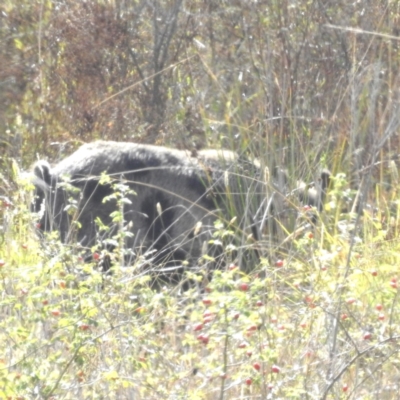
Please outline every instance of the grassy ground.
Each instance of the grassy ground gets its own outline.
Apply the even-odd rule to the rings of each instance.
[[[284,252],[264,259],[247,275],[234,262],[216,273],[203,291],[193,289],[182,293],[179,286],[166,286],[160,290],[151,290],[146,277],[139,278],[135,266],[123,268],[115,266],[113,275],[105,276],[73,255],[75,251],[50,239],[44,248],[35,235],[23,185],[11,200],[2,203],[4,233],[0,253],[0,340],[1,345],[0,366],[0,391],[2,398],[186,399],[250,399],[282,398],[337,399],[341,398],[372,399],[398,399],[399,362],[398,347],[400,336],[398,309],[398,282],[399,246],[397,241],[398,211],[366,210],[358,220],[338,211],[342,180],[336,179],[327,199],[324,213],[314,229],[310,228],[288,238]],[[200,273],[189,277],[194,280],[202,277]]]

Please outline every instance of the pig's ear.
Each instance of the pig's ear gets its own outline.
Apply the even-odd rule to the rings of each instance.
[[[50,186],[51,184],[51,177],[52,173],[51,168],[48,162],[44,160],[40,160],[35,164],[33,169],[33,173],[35,177],[41,180],[46,184]]]
[[[323,169],[321,173],[321,178],[320,176],[321,182],[321,187],[324,192],[329,186],[331,178],[331,172],[327,169]]]

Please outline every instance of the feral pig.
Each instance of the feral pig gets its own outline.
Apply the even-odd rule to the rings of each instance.
[[[45,160],[37,162],[33,170],[36,193],[32,209],[40,215],[40,226],[43,231],[58,230],[63,243],[77,243],[89,253],[94,246],[106,246],[109,250],[118,245],[124,254],[123,263],[128,264],[140,259],[143,266],[151,266],[152,274],[170,281],[180,279],[185,264],[194,269],[203,255],[208,254],[212,269],[224,260],[221,244],[233,244],[231,256],[236,258],[243,269],[248,270],[256,265],[259,254],[255,246],[247,252],[251,242],[255,243],[261,238],[264,227],[284,210],[285,198],[278,190],[279,183],[270,185],[268,172],[264,172],[258,164],[227,150],[202,150],[195,153],[158,146],[106,141],[100,141],[84,145],[52,168]],[[215,222],[219,219],[224,222],[225,226],[235,230],[235,234],[227,236],[231,243],[224,242],[225,238],[216,233]],[[313,205],[319,206],[327,186],[317,194]],[[304,189],[300,196],[311,198],[311,192]]]
[[[260,205],[260,198],[266,196],[265,185],[260,179],[260,170],[251,162],[240,159],[238,155],[230,151],[204,150],[196,153],[157,146],[128,143],[99,141],[81,146],[77,151],[51,168],[46,161],[38,161],[33,169],[36,192],[33,208],[41,217],[40,226],[43,231],[58,230],[63,243],[77,243],[88,250],[99,243],[122,243],[114,238],[119,233],[124,232],[123,247],[126,253],[125,262],[133,260],[140,255],[151,265],[162,265],[162,273],[169,269],[179,276],[183,260],[187,261],[187,265],[194,266],[206,250],[218,218],[230,220],[233,215],[237,216],[236,225],[245,231],[246,226],[257,237],[256,225],[251,221],[251,215]],[[123,211],[123,219],[113,218],[118,210]],[[219,252],[214,249],[213,257]]]

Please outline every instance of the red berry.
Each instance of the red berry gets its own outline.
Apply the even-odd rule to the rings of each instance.
[[[393,281],[393,278],[390,282],[390,286],[395,289],[397,289],[397,280],[396,282],[395,277]]]
[[[271,323],[277,323],[277,317],[273,315],[272,317],[271,315]]]
[[[241,348],[246,348],[248,344],[246,343],[248,342],[243,342],[239,343],[238,347]]]
[[[313,299],[309,296],[306,296],[305,298],[305,302],[307,303],[310,308],[315,308],[316,306]]]
[[[310,239],[313,239],[314,236],[312,232],[311,231],[308,235],[309,240]]]
[[[60,316],[61,314],[60,310],[56,309],[54,309],[50,311],[53,316]]]
[[[203,323],[207,323],[212,321],[214,317],[214,315],[211,311],[207,310],[203,313]]]
[[[233,319],[237,320],[240,316],[240,313],[238,312],[233,315]]]
[[[280,372],[280,368],[278,366],[274,365],[273,365],[271,369],[273,373],[278,373]]]
[[[383,313],[379,313],[378,318],[379,320],[383,321],[385,319],[385,315]]]
[[[256,325],[251,325],[251,326],[247,328],[248,333],[249,332],[256,331],[258,329]]]
[[[383,308],[382,304],[377,304],[375,308],[377,309],[375,310],[381,311]]]
[[[212,301],[210,299],[206,298],[207,299],[203,299],[203,304],[207,306],[212,304]]]
[[[378,274],[379,273],[375,270],[372,270],[371,272],[372,276],[376,277]]]
[[[352,304],[356,302],[356,299],[352,297],[350,299],[349,297],[346,301],[348,304]]]
[[[261,365],[257,362],[256,361],[253,365],[253,368],[258,371],[261,369]]]
[[[249,289],[249,284],[245,282],[241,282],[239,285],[239,289],[242,291],[248,291]]]
[[[259,299],[256,303],[256,306],[260,307],[263,306],[263,302],[260,300]]]
[[[89,329],[90,327],[89,325],[84,323],[80,323],[78,327],[79,327],[80,330],[85,331]]]
[[[204,343],[202,344],[207,344],[210,340],[211,339],[207,336],[204,336],[202,342]]]
[[[247,350],[246,353],[247,356],[250,357],[252,356],[252,351],[251,350]]]
[[[275,264],[276,267],[283,267],[284,263],[284,261],[280,259],[276,261]]]
[[[95,252],[94,254],[93,252],[93,259],[96,261],[98,261],[100,257],[99,253]]]
[[[346,383],[347,384],[343,384],[342,389],[343,392],[347,392],[348,388],[348,384]]]
[[[42,300],[42,304],[44,305],[48,305],[49,301],[47,299],[43,299],[45,300]]]
[[[202,330],[203,328],[203,324],[201,323],[199,323],[195,325],[193,329],[195,332],[198,331]]]
[[[252,383],[252,379],[251,378],[247,378],[245,381],[245,382],[247,385],[251,385]]]
[[[22,247],[25,251],[28,247],[28,245],[27,244],[22,244],[21,248]]]
[[[341,319],[344,320],[346,320],[348,317],[349,316],[345,313],[341,315]]]
[[[313,301],[311,297],[309,296],[305,296],[304,301],[307,303],[311,303]]]
[[[370,332],[365,332],[363,336],[364,341],[365,340],[367,340],[371,339],[372,335]]]
[[[204,344],[208,344],[209,340],[209,336],[204,334],[201,334],[197,336],[197,339],[203,343]]]

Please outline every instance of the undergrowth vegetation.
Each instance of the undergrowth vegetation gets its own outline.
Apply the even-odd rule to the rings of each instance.
[[[324,211],[314,228],[308,223],[294,235],[289,236],[285,246],[276,247],[274,257],[265,257],[247,274],[233,262],[214,272],[211,280],[200,290],[194,283],[189,290],[180,290],[183,283],[151,289],[152,275],[139,273],[137,263],[129,267],[114,265],[111,274],[104,274],[96,266],[97,256],[92,264],[85,264],[76,249],[59,244],[54,232],[41,244],[34,232],[34,222],[29,210],[29,188],[23,183],[8,202],[2,201],[3,227],[0,267],[1,307],[0,340],[2,347],[0,376],[3,398],[170,398],[201,399],[266,398],[396,398],[398,391],[398,342],[400,335],[398,308],[398,276],[395,266],[400,262],[397,242],[390,238],[396,236],[398,213],[390,215],[377,209],[365,211],[361,219],[338,211],[344,188],[343,176],[338,176],[328,196]],[[189,270],[183,278],[195,283],[204,281],[204,272],[201,268],[196,272]],[[220,238],[228,228],[221,223],[217,231]],[[305,209],[298,209],[298,218],[304,218]]]
[[[0,399],[183,399],[187,400],[242,399],[399,399],[400,386],[399,245],[400,213],[399,180],[399,36],[400,8],[398,0],[355,2],[243,0],[71,1],[3,0],[0,9]],[[259,243],[234,229],[235,209],[218,222],[213,240],[221,245],[226,264],[209,276],[206,266],[212,260],[204,254],[197,268],[186,270],[180,283],[155,285],[150,266],[139,257],[127,267],[123,260],[123,229],[116,236],[111,273],[103,273],[101,265],[105,255],[99,246],[91,248],[92,263],[85,263],[78,244],[61,244],[55,231],[41,238],[31,211],[32,191],[23,173],[40,156],[57,162],[83,143],[98,139],[158,144],[195,152],[205,148],[227,148],[260,164],[260,171],[273,171],[276,165],[288,170],[290,192],[296,189],[300,180],[310,184],[324,167],[334,174],[323,209],[312,225],[309,211],[284,192],[293,209],[292,224],[280,226],[278,232],[265,232]],[[240,243],[244,251],[258,249],[261,258],[245,268],[235,258]],[[118,188],[115,201],[123,201],[127,188]]]

